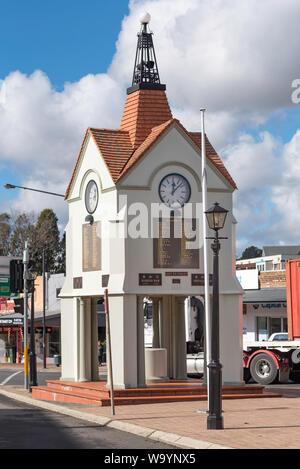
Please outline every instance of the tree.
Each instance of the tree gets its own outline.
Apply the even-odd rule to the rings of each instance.
[[[33,212],[29,213],[23,213],[15,215],[14,218],[11,229],[11,234],[9,242],[9,254],[16,257],[23,257],[23,253],[26,239],[28,241],[30,246],[34,246],[35,232],[35,216]]]
[[[65,273],[66,271],[66,240],[65,231],[60,242],[60,249],[57,261],[57,265],[56,272],[59,273]]]
[[[42,258],[43,248],[45,251],[45,257],[46,271],[53,273],[58,271],[58,264],[61,248],[61,244],[58,226],[57,225],[58,220],[57,217],[52,209],[44,209],[39,215],[35,230],[35,240],[34,244],[31,248],[32,258],[34,262],[36,270],[40,275],[42,272]]]
[[[255,246],[252,246],[248,247],[244,250],[240,259],[240,260],[247,259],[255,258],[263,256],[262,255],[262,249],[259,248]]]
[[[0,255],[5,256],[9,255],[9,248],[11,229],[11,219],[10,215],[6,213],[2,213],[1,215],[0,213]]]

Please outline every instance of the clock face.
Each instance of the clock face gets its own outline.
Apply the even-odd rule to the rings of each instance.
[[[160,198],[168,207],[173,208],[178,208],[183,206],[190,199],[191,191],[190,184],[186,178],[179,174],[174,173],[166,176],[161,180],[159,187],[159,194]]]
[[[87,185],[85,193],[85,203],[87,211],[91,214],[94,213],[97,207],[98,203],[98,188],[96,182],[92,179]]]

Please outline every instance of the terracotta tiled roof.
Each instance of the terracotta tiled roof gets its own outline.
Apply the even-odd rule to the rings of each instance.
[[[234,181],[225,166],[221,159],[211,144],[207,137],[208,136],[205,136],[205,140],[206,156],[216,167],[230,183],[236,190],[237,188],[236,184]],[[198,147],[201,149],[201,133],[193,132],[189,132],[189,134]]]
[[[201,134],[194,132],[188,132],[177,119],[173,119],[166,96],[165,91],[157,90],[138,90],[133,93],[129,94],[126,101],[121,126],[119,130],[115,130],[88,128],[86,132],[76,164],[69,184],[66,193],[66,198],[68,197],[74,176],[77,169],[81,154],[88,134],[92,136],[106,165],[114,183],[119,182],[121,179],[129,170],[145,153],[164,132],[173,124],[177,124],[190,139],[194,142],[197,147],[201,149]],[[206,151],[207,157],[235,189],[236,185],[220,158],[206,137]]]
[[[160,125],[153,128],[150,133],[142,143],[133,153],[129,160],[126,163],[121,173],[119,174],[118,181],[125,175],[128,171],[141,157],[153,144],[164,131],[169,127],[170,127],[173,122],[177,120],[171,118],[170,120]]]
[[[188,137],[190,137],[201,151],[201,133],[188,132],[180,122],[179,120],[175,119],[170,119],[170,120],[159,126],[153,128],[151,132],[148,136],[139,147],[135,150],[130,158],[124,167],[118,178],[118,182],[127,172],[142,156],[153,144],[173,123],[176,123],[184,132]],[[206,145],[206,156],[213,164],[223,175],[232,186],[236,189],[237,187],[234,181],[225,167],[221,159],[205,135]]]
[[[120,128],[120,130],[128,131],[130,136],[132,146],[134,150],[139,147],[150,133],[154,127],[158,126],[173,118],[167,99],[165,91],[159,90],[150,90],[142,89],[128,95],[126,101]]]
[[[77,169],[82,151],[88,134],[90,134],[94,140],[105,162],[109,172],[114,182],[117,180],[119,175],[132,153],[132,149],[129,136],[129,132],[118,130],[88,128],[85,135],[77,160],[71,179],[66,191],[65,198],[68,197],[75,173]]]
[[[106,164],[114,182],[116,182],[122,169],[132,154],[132,148],[129,136],[129,132],[125,131],[117,130],[100,129],[90,128],[90,131],[97,145]]]

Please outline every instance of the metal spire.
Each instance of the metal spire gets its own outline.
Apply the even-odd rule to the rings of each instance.
[[[152,37],[153,33],[149,31],[148,24],[151,18],[148,12],[141,19],[141,29],[138,35],[137,47],[132,82],[132,86],[126,91],[129,94],[139,89],[163,90],[167,89],[165,85],[160,83],[160,80]]]

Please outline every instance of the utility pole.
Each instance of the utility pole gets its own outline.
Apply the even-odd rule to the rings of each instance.
[[[35,345],[35,341],[34,308],[34,292],[35,288],[34,283],[34,277],[31,281],[31,309],[30,332],[30,352],[29,356],[30,360],[30,392],[32,392],[32,388],[33,386],[37,386],[37,373],[36,360]]]
[[[25,248],[23,252],[24,276],[24,387],[27,391],[29,389],[28,370],[28,264],[29,260],[28,243],[29,242],[25,241]]]
[[[45,261],[45,249],[43,249],[42,257],[42,261],[43,281],[43,367],[45,370],[46,366],[46,320],[45,316],[46,304],[46,282]]]

